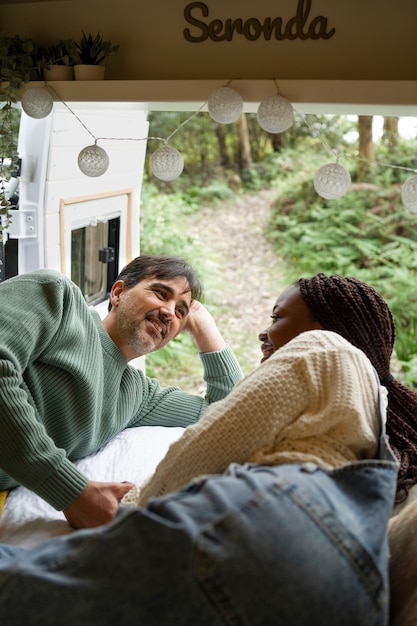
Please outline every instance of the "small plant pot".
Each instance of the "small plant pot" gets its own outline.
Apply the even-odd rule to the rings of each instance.
[[[78,64],[74,66],[74,74],[75,80],[85,80],[89,81],[94,80],[103,80],[105,72],[105,66],[101,65],[94,65]]]
[[[73,67],[64,65],[52,65],[48,68],[44,68],[43,73],[45,81],[66,81],[73,80]]]

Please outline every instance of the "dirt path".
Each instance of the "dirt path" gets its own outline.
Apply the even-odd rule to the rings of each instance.
[[[206,275],[204,279],[208,302],[212,301],[220,304],[219,311],[215,314],[218,325],[225,337],[237,354],[245,373],[249,372],[259,363],[260,353],[258,333],[269,324],[269,315],[274,301],[286,284],[282,272],[282,266],[265,234],[270,214],[271,204],[276,194],[268,190],[251,194],[246,194],[237,200],[222,203],[216,207],[208,207],[191,216],[188,231],[207,254],[209,267],[205,268]]]

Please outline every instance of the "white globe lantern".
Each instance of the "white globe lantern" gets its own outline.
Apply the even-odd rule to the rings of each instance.
[[[211,94],[208,100],[208,112],[212,119],[218,123],[225,124],[236,122],[239,118],[243,110],[243,99],[237,91],[229,87],[221,87]]]
[[[52,110],[53,106],[53,97],[47,89],[40,87],[34,87],[26,90],[22,95],[22,108],[27,115],[36,119],[41,119],[47,117]]]
[[[314,187],[317,193],[322,197],[329,200],[337,199],[345,195],[349,191],[351,183],[351,176],[347,169],[343,166],[337,163],[331,163],[323,166],[316,173],[314,179]]]
[[[276,95],[266,99],[260,103],[257,113],[257,120],[262,129],[271,133],[281,133],[287,130],[293,124],[294,112],[291,103],[280,95]]]
[[[414,213],[417,213],[417,175],[410,177],[403,185],[401,192],[401,196],[403,204],[411,211]]]
[[[154,175],[158,178],[164,181],[170,181],[179,177],[183,170],[184,166],[183,158],[179,151],[172,147],[165,144],[164,146],[156,150],[152,155],[150,161],[150,167]]]
[[[95,144],[86,147],[79,153],[78,160],[78,165],[81,172],[90,177],[97,177],[103,175],[107,170],[109,166],[109,159],[108,155],[104,149]]]

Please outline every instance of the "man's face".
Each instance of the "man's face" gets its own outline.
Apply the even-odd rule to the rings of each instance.
[[[113,287],[111,297],[116,320],[114,328],[116,335],[112,337],[122,350],[132,354],[131,358],[147,354],[161,348],[177,335],[184,327],[191,303],[191,295],[187,280],[181,276],[174,279],[164,280],[153,278],[146,279],[132,287],[126,287],[122,281],[117,281]]]

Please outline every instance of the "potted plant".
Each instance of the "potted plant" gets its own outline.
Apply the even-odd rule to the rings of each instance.
[[[73,67],[77,59],[77,51],[75,42],[69,38],[65,40],[61,40],[57,43],[49,46],[43,46],[38,49],[37,58],[39,71],[42,72],[45,80],[72,80],[73,76]]]
[[[10,219],[9,211],[14,207],[7,191],[7,187],[13,172],[15,171],[18,160],[18,131],[20,120],[20,110],[12,105],[17,102],[17,93],[22,84],[37,78],[36,63],[37,46],[32,39],[24,39],[16,35],[10,36],[0,31],[0,241],[1,243],[3,230],[8,226]]]
[[[104,41],[102,36],[99,31],[94,37],[90,32],[87,36],[82,30],[82,37],[80,41],[75,43],[77,57],[77,61],[74,67],[75,80],[83,80],[100,79],[104,78],[104,73],[105,69],[101,62],[112,53],[116,53],[120,45],[114,45],[109,41]]]

